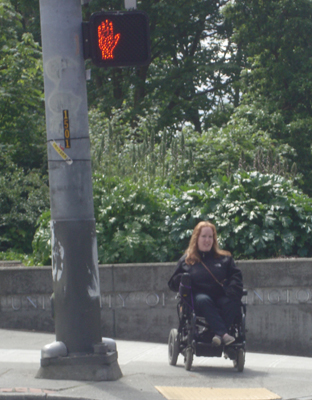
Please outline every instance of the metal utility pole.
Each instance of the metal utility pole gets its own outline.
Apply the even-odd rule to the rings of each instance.
[[[40,10],[43,56],[45,100],[51,212],[53,295],[56,341],[42,349],[41,367],[37,374],[38,378],[93,380],[116,380],[122,375],[117,362],[116,346],[112,339],[102,340],[100,314],[100,293],[98,263],[91,176],[90,144],[88,132],[88,114],[85,69],[82,45],[82,23],[81,0],[40,0]]]

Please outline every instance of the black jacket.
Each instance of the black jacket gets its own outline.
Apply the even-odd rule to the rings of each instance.
[[[182,274],[185,273],[189,273],[191,277],[192,287],[193,293],[205,293],[213,298],[217,298],[225,295],[231,298],[241,300],[243,289],[243,280],[241,271],[235,264],[234,259],[230,256],[219,256],[215,257],[212,251],[205,253],[201,253],[201,258],[203,262],[209,269],[218,281],[224,284],[223,287],[215,281],[215,280],[201,263],[196,263],[193,265],[189,265],[185,263],[186,254],[178,261],[177,267],[173,275],[170,279],[168,283],[170,290],[177,292],[179,291],[179,286]]]

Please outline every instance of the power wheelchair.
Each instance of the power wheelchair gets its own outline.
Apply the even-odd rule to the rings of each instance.
[[[221,357],[223,353],[225,358],[229,358],[238,372],[243,372],[245,363],[245,352],[246,331],[245,327],[246,309],[246,305],[241,302],[241,313],[235,319],[228,333],[235,338],[235,342],[227,346],[222,345],[217,347],[213,346],[212,341],[214,335],[204,317],[196,316],[192,299],[191,284],[189,274],[183,274],[177,296],[178,300],[177,309],[179,320],[179,325],[178,329],[171,329],[168,341],[168,356],[169,364],[173,366],[176,365],[179,354],[184,356],[185,369],[190,371],[193,361],[194,355],[208,357]],[[247,295],[247,291],[245,289],[242,294]]]

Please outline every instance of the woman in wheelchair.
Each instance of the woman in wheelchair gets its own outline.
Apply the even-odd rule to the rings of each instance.
[[[212,346],[218,347],[222,345],[227,346],[235,342],[235,337],[230,334],[229,329],[233,323],[235,318],[241,314],[241,300],[243,293],[243,283],[242,274],[240,270],[236,265],[230,253],[219,248],[218,244],[216,228],[212,223],[206,221],[202,221],[195,227],[187,249],[185,253],[178,262],[177,267],[173,275],[168,282],[169,288],[173,291],[178,292],[184,286],[188,286],[185,282],[190,281],[192,301],[196,315],[205,318],[213,332],[212,342]]]

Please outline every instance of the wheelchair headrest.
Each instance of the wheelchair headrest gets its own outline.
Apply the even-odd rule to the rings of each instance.
[[[179,293],[182,298],[185,298],[189,296],[191,292],[191,279],[190,274],[186,273],[184,273],[181,277],[181,279],[179,287]]]
[[[190,288],[191,284],[191,278],[189,273],[183,273],[181,279],[181,284],[184,286],[189,286]]]

